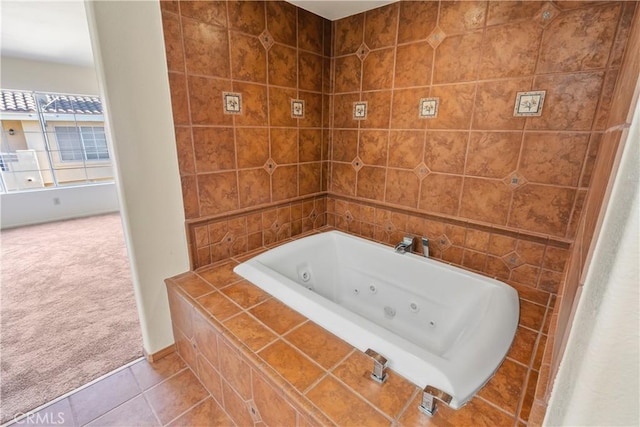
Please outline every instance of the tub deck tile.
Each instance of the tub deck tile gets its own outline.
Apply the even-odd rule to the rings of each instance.
[[[531,362],[532,353],[539,333],[522,327],[518,327],[515,338],[507,357],[508,357],[521,363],[527,365]]]
[[[413,394],[418,388],[401,376],[394,372],[388,372],[388,378],[383,385],[373,381],[370,377],[373,363],[370,358],[363,353],[356,350],[331,373],[338,378],[351,388],[356,391],[371,403],[392,418],[397,417]]]
[[[420,392],[409,405],[402,416],[399,421],[399,426],[412,427],[456,427],[463,426],[486,427],[510,427],[514,425],[515,421],[514,417],[489,404],[483,400],[476,397],[472,399],[462,408],[458,410],[454,410],[443,404],[439,404],[436,414],[430,417],[419,411],[418,407],[422,401]]]
[[[311,321],[308,321],[301,326],[293,330],[285,335],[285,339],[311,358],[325,369],[330,369],[334,367],[353,350],[352,346]]]
[[[309,399],[313,402],[331,419],[338,425],[349,426],[389,426],[391,421],[384,416],[355,393],[332,376],[328,376],[306,394]]]
[[[271,295],[265,292],[256,286],[245,280],[242,280],[220,290],[223,293],[237,304],[243,308],[246,309],[256,305],[272,297]]]
[[[520,398],[521,393],[524,388],[527,374],[527,368],[508,359],[505,360],[496,373],[482,389],[478,393],[479,396],[501,408],[507,412],[515,415]]]
[[[293,347],[281,340],[279,340],[262,350],[259,354],[269,365],[279,373],[300,392],[303,392],[323,375],[325,371]]]
[[[223,342],[230,348],[228,364],[234,357],[241,367],[214,367],[201,360],[203,366],[198,365],[199,376],[215,373],[201,380],[205,383],[213,377],[220,385],[213,391],[217,400],[236,423],[258,426],[273,424],[279,415],[290,421],[291,407],[296,412],[296,422],[289,425],[357,425],[502,426],[524,424],[535,410],[532,406],[540,362],[536,350],[545,338],[542,331],[549,307],[549,293],[516,286],[521,298],[521,319],[513,346],[497,373],[469,403],[457,411],[441,404],[435,417],[425,416],[417,409],[421,395],[419,388],[392,371],[383,387],[369,379],[371,361],[361,352],[231,271],[235,264],[231,261],[196,273],[218,290],[196,297],[200,284],[186,289],[167,280],[168,287],[184,302],[179,307],[181,325],[193,318],[194,309],[216,326],[212,329],[217,335],[218,345]],[[278,405],[264,406],[270,392],[289,405],[274,411]],[[241,382],[235,377],[245,375]]]
[[[545,312],[546,312],[546,307],[541,305],[536,304],[520,299],[520,325],[524,326],[537,331],[540,331],[543,325]]]
[[[239,263],[231,261],[226,263],[196,271],[197,274],[212,286],[218,289],[229,285],[238,281],[243,280],[243,278],[233,272],[233,268]]]
[[[278,334],[282,335],[307,320],[304,316],[293,310],[281,302],[274,298],[272,298],[254,307],[248,311],[259,320]]]
[[[221,293],[216,291],[215,293],[209,294],[199,298],[197,300],[205,309],[209,313],[215,317],[220,323],[243,310],[241,308]]]
[[[194,273],[192,273],[180,278],[175,280],[175,281],[187,294],[193,298],[197,298],[208,293],[215,291],[215,288],[199,276]]]
[[[223,324],[241,341],[248,346],[251,350],[256,352],[277,339],[277,336],[269,330],[260,322],[247,313],[243,312],[243,313],[228,319]]]

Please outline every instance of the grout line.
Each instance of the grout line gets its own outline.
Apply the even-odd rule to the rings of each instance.
[[[123,402],[115,407],[93,419],[80,426],[80,427],[84,427],[89,425],[97,421],[127,404],[137,398],[142,398],[145,402],[158,422],[159,425],[162,425],[153,407],[146,398],[143,391],[138,394]],[[76,425],[79,425],[75,419],[73,420],[76,421]]]
[[[6,427],[15,424],[20,424],[21,421],[30,415],[34,414],[75,394],[115,374],[120,372],[141,361],[145,360],[144,355],[99,377],[64,394],[29,411],[28,411],[20,416],[10,420],[0,426],[1,427]],[[75,417],[75,412],[71,407],[75,424],[77,424]],[[134,380],[140,390],[140,388],[134,375]]]
[[[399,422],[399,421],[409,409],[414,401],[421,391],[419,387],[416,386],[414,391],[411,395],[407,402],[405,404],[400,410],[397,415],[394,419],[395,422]]]
[[[516,423],[520,416],[525,400],[527,396],[527,390],[529,382],[532,377],[531,375],[532,369],[528,368],[519,398],[515,413]],[[535,352],[531,355],[535,357]]]
[[[350,386],[340,378],[336,376],[330,371],[327,376],[335,380],[349,391],[359,398],[376,412],[383,416],[384,418],[393,422],[393,417],[389,415],[382,411],[382,409],[368,399],[359,392]]]
[[[306,397],[306,394],[312,390],[321,382],[325,379],[330,376],[330,372],[326,370],[324,370],[322,374],[306,388],[303,390],[299,391],[299,392],[302,396]],[[308,400],[311,402],[315,405],[315,402],[311,401],[311,399]],[[290,384],[289,380],[284,379],[289,383]]]
[[[195,140],[193,130],[193,123],[191,111],[191,92],[189,89],[189,81],[191,76],[188,71],[187,64],[187,55],[185,47],[184,38],[183,18],[180,4],[178,2],[178,20],[180,36],[180,41],[183,55],[183,69],[185,81],[186,91],[187,112],[188,116],[187,121],[187,125],[189,129],[191,152],[191,156],[193,165],[195,189],[195,194],[197,201],[198,217],[201,213],[200,196],[200,192],[198,180],[198,174],[196,157],[195,152]],[[195,241],[194,244],[193,259],[190,260],[195,265],[199,264],[198,253]],[[225,7],[225,20],[227,17],[227,12]],[[209,259],[211,262],[211,255],[209,252]]]
[[[438,87],[455,86],[463,84],[482,83],[499,83],[511,80],[522,80],[530,78],[533,79],[540,77],[585,75],[604,73],[610,70],[620,70],[618,66],[610,68],[604,67],[585,70],[578,70],[572,72],[562,71],[543,73],[535,73],[513,77],[499,77],[476,80],[465,80],[450,82],[441,82],[433,84],[408,86],[396,88],[391,88],[400,90],[426,88],[433,86]],[[295,89],[294,87],[260,82],[251,80],[244,80],[240,77],[233,80],[237,82],[261,86],[271,86],[282,89]],[[188,76],[213,80],[220,80],[229,81],[233,79],[230,78],[207,74],[189,73]],[[339,91],[334,93],[338,95],[351,94],[359,93],[358,89],[349,91]],[[304,89],[303,92],[310,92],[316,94],[325,94],[324,92],[314,90]],[[380,92],[390,89],[371,89],[366,92]],[[179,74],[186,74],[175,70],[169,70],[170,73]],[[377,50],[389,49],[391,47],[386,47]],[[292,48],[291,46],[284,45],[285,47]],[[353,56],[354,54],[342,56]],[[531,131],[536,129],[527,129]],[[418,42],[410,42],[413,44]],[[591,131],[590,127],[587,131]]]
[[[386,202],[387,196],[388,176],[389,168],[390,146],[391,134],[392,126],[395,85],[395,81],[397,66],[397,50],[400,19],[401,9],[402,5],[401,4],[397,7],[395,23],[395,38],[394,43],[391,47],[393,50],[393,63],[392,76],[390,88],[389,111],[388,129],[386,129],[387,133],[386,142],[385,168],[382,200]],[[420,180],[418,184],[418,192],[416,204],[416,208],[418,208],[420,203],[420,192],[422,185],[422,180]],[[423,144],[423,158],[424,156],[424,142]]]
[[[506,355],[505,360],[508,360],[518,365],[527,369],[527,373],[530,370],[538,371],[535,369],[531,369],[530,364],[525,364],[509,356],[507,356]],[[535,357],[535,351],[532,351],[532,354],[531,358]]]
[[[156,411],[150,403],[143,391],[141,394],[141,395],[147,405],[150,409],[153,415],[160,426],[162,425],[158,415],[157,415]]]
[[[165,424],[159,423],[163,426],[166,426],[177,420],[192,410],[196,407],[203,403],[208,399],[210,398],[210,394],[207,389],[203,387],[207,392],[207,396],[193,405],[183,412],[181,413],[177,416],[166,423]],[[202,385],[197,375],[196,374],[196,378],[201,385]]]
[[[508,410],[503,408],[497,404],[494,403],[483,397],[479,396],[479,394],[475,394],[473,397],[478,399],[498,410],[510,416],[510,417],[517,418],[517,414],[509,412]]]

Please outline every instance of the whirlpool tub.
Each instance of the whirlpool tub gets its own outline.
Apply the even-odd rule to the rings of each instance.
[[[516,331],[519,315],[518,292],[504,283],[433,260],[412,254],[399,254],[389,247],[336,231],[331,231],[302,238],[270,250],[237,266],[234,271],[318,324],[362,351],[371,349],[388,359],[388,367],[420,387],[431,386],[449,394],[452,398],[449,405],[456,409],[465,404],[493,375],[508,352]]]

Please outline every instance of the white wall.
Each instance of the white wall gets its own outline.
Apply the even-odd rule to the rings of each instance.
[[[4,89],[33,90],[38,91],[90,95],[98,95],[99,91],[95,68],[69,65],[2,56],[0,60],[0,86]]]
[[[0,194],[0,229],[73,218],[119,211],[119,204],[115,183],[105,183],[83,186],[63,187],[12,193]]]
[[[125,234],[132,266],[132,274],[141,323],[145,351],[154,353],[174,343],[164,279],[189,269],[182,196],[175,141],[159,2],[86,1],[86,5],[95,61],[105,112],[105,127],[113,144],[114,161],[116,166]]]
[[[545,425],[589,425],[626,426],[637,425],[640,421],[640,307],[640,232],[639,228],[640,210],[640,103],[638,103],[630,129],[600,233],[578,305],[564,356],[554,385],[545,420]]]

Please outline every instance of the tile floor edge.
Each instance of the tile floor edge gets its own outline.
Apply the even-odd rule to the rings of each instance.
[[[16,417],[5,423],[0,425],[0,427],[8,427],[18,423],[26,418],[63,400],[80,391],[89,387],[110,376],[126,369],[142,360],[146,360],[145,356],[141,356],[113,370],[106,373],[95,379],[72,390],[58,397],[35,408],[24,413],[20,416]]]

